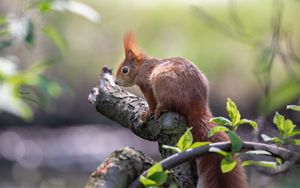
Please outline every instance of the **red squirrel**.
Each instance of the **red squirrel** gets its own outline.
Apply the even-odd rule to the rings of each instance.
[[[208,104],[208,81],[206,77],[194,64],[187,60],[180,57],[176,57],[163,59],[158,59],[150,57],[139,51],[136,45],[134,34],[131,32],[127,32],[124,37],[125,60],[119,66],[116,77],[115,84],[126,87],[132,86],[136,84],[140,89],[145,97],[149,107],[148,111],[142,115],[142,121],[146,121],[152,113],[156,119],[164,112],[170,111],[179,113],[187,118],[189,128],[193,127],[192,132],[194,141],[203,141],[220,142],[229,140],[225,133],[221,133],[217,134],[212,137],[208,137],[208,132],[215,124],[209,121],[212,116]],[[248,187],[243,169],[239,163],[231,172],[223,174],[221,171],[220,164],[222,157],[216,154],[212,154],[196,159],[197,169],[199,178],[197,187],[212,188],[244,188]]]

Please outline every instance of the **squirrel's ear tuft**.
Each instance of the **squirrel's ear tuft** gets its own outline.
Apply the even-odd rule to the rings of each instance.
[[[133,58],[133,56],[136,60],[140,60],[143,56],[143,54],[137,49],[135,37],[134,33],[131,31],[127,32],[126,32],[124,36],[124,46],[125,54],[127,58]]]

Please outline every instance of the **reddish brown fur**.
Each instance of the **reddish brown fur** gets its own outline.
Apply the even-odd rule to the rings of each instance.
[[[208,141],[215,142],[228,140],[227,134],[222,133],[218,134],[208,139],[208,130],[215,125],[208,121],[212,117],[208,105],[208,82],[204,74],[194,65],[190,62],[182,58],[178,57],[159,60],[154,58],[150,58],[146,56],[141,56],[137,50],[134,38],[132,33],[127,33],[124,38],[124,44],[126,55],[125,59],[119,67],[116,79],[116,83],[122,86],[127,86],[135,84],[139,86],[145,97],[149,105],[149,110],[143,116],[143,121],[146,121],[148,116],[153,112],[156,119],[161,113],[167,111],[177,112],[185,116],[188,120],[189,127],[193,127],[192,132],[195,141]],[[223,158],[215,154],[205,156],[196,160],[198,170],[198,174],[203,180],[203,188],[246,188],[247,186],[245,175],[241,166],[239,165],[231,172],[222,175],[220,168],[220,162]],[[123,74],[121,70],[125,66],[130,68],[129,74]],[[138,52],[138,54],[128,55],[128,51]],[[140,59],[135,57],[141,57]]]

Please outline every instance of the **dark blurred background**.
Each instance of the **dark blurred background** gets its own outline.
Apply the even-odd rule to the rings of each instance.
[[[86,101],[88,94],[97,83],[98,76],[103,66],[107,65],[115,69],[124,57],[122,38],[125,32],[130,30],[135,31],[139,47],[147,54],[159,58],[178,56],[191,60],[206,74],[210,81],[210,105],[215,116],[226,116],[225,102],[228,96],[236,102],[244,118],[258,120],[260,128],[255,133],[247,126],[239,132],[244,140],[258,141],[261,132],[276,133],[271,122],[275,111],[279,111],[298,124],[299,114],[285,110],[286,104],[298,104],[300,93],[300,26],[299,21],[300,11],[300,0],[192,0],[188,1],[180,0],[129,0],[125,1],[83,0],[78,1],[50,0],[1,0],[0,7],[0,187],[7,188],[55,188],[83,187],[90,173],[113,151],[128,145],[141,150],[155,159],[160,160],[157,144],[140,139],[127,130],[97,113],[94,107]],[[297,187],[300,182],[297,178],[300,172],[299,165],[294,165],[292,169],[285,173],[277,175],[271,175],[255,169],[247,169],[251,187]],[[125,88],[136,94],[142,95],[136,87]]]

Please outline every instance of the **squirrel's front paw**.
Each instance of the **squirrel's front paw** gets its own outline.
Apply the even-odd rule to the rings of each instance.
[[[141,115],[141,119],[142,123],[145,123],[151,115],[153,113],[148,110],[146,111],[144,111]]]

